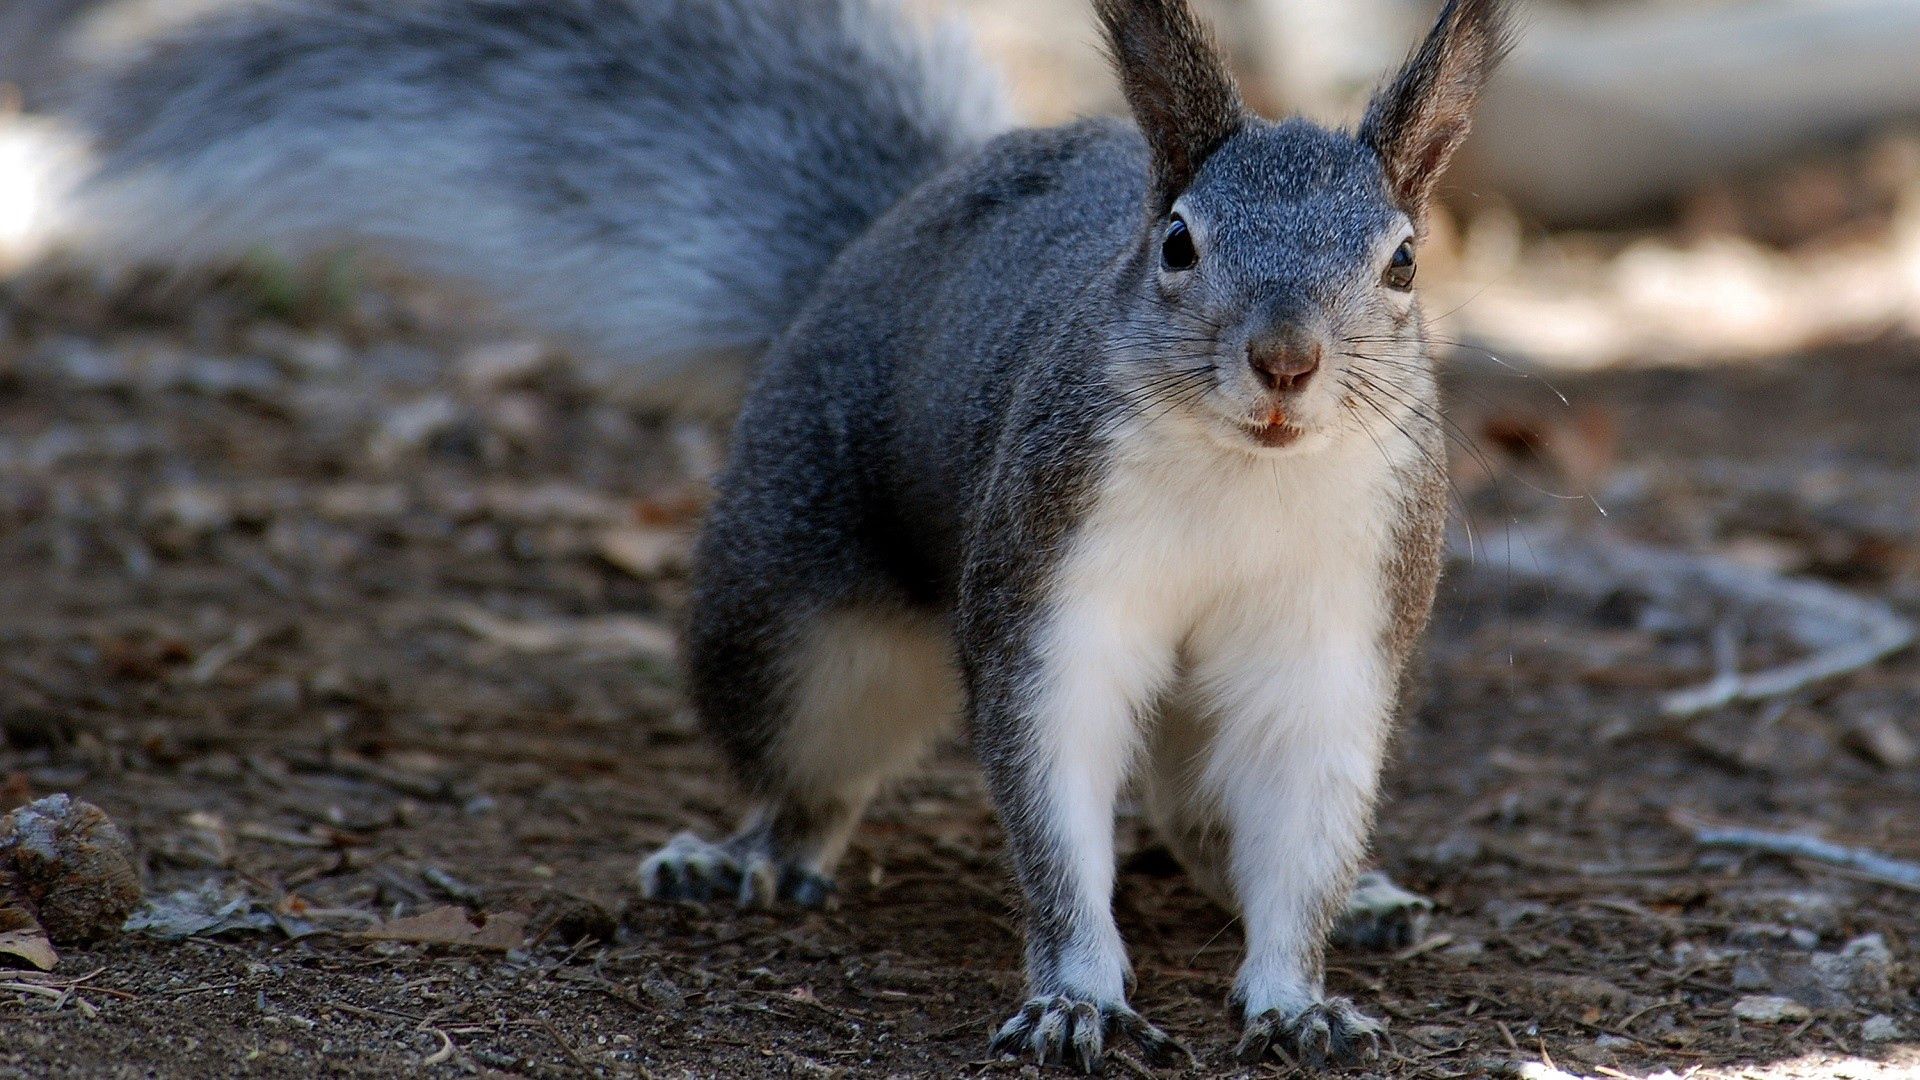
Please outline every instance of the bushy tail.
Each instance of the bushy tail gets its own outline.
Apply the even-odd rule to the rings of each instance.
[[[96,80],[59,111],[92,155],[84,179],[69,190],[53,227],[65,242],[119,256],[191,261],[268,247],[295,256],[345,245],[369,250],[408,269],[477,289],[532,325],[576,339],[606,373],[640,385],[670,381],[716,357],[754,357],[787,323],[833,255],[918,182],[1003,124],[999,92],[959,35],[908,28],[885,0],[302,0],[244,7],[189,26]]]

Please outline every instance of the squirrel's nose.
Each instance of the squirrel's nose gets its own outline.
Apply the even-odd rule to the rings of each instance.
[[[1322,345],[1318,342],[1283,341],[1252,342],[1248,347],[1248,361],[1257,378],[1269,389],[1278,393],[1292,393],[1304,389],[1322,364]]]

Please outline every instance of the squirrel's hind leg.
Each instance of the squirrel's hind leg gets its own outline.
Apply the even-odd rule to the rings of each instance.
[[[738,772],[759,801],[735,836],[717,844],[683,833],[641,864],[641,887],[650,898],[704,900],[732,897],[747,907],[786,902],[806,907],[824,907],[834,894],[831,875],[867,802],[885,779],[910,764],[958,715],[959,695],[949,636],[937,619],[905,609],[861,604],[791,618],[779,632],[695,632],[692,643],[695,699],[708,726],[729,751]]]

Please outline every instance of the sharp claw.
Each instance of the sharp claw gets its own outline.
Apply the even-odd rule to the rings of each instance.
[[[1070,1013],[1055,1007],[1050,1007],[1044,1012],[1031,1037],[1031,1045],[1036,1059],[1043,1065],[1063,1064],[1067,1038],[1067,1029]]]
[[[636,874],[642,893],[651,900],[703,902],[729,898],[745,908],[766,908],[787,900],[802,907],[816,909],[829,906],[835,891],[832,881],[820,874],[791,865],[758,851],[743,854],[729,845],[706,842],[690,833],[680,834],[640,864]]]
[[[989,1043],[989,1053],[996,1056],[1017,1056],[1019,1045],[1025,1042],[1027,1035],[1040,1016],[1043,1003],[1037,998],[1025,1003],[1020,1011],[1003,1025]]]
[[[1039,1064],[1065,1066],[1083,1073],[1099,1072],[1104,1065],[1108,1038],[1123,1032],[1136,1042],[1150,1064],[1168,1065],[1183,1057],[1193,1060],[1186,1049],[1123,1005],[1108,1004],[1062,995],[1031,999],[989,1039],[988,1054],[999,1058],[1024,1057]]]
[[[1075,1002],[1068,1014],[1072,1063],[1082,1072],[1096,1072],[1102,1065],[1104,1025],[1099,1009],[1090,1002]]]
[[[1257,1065],[1265,1058],[1269,1047],[1270,1037],[1260,1026],[1250,1026],[1236,1046],[1234,1053],[1236,1061],[1243,1065]]]
[[[790,868],[783,880],[782,888],[788,899],[797,906],[810,910],[823,910],[830,907],[838,891],[831,880],[818,874]]]
[[[1289,1017],[1275,1009],[1248,1019],[1246,1031],[1234,1054],[1244,1064],[1254,1064],[1264,1059],[1271,1051],[1312,1069],[1322,1069],[1331,1064],[1376,1060],[1381,1057],[1385,1030],[1379,1022],[1358,1012],[1342,998],[1313,1005]]]
[[[1187,1063],[1193,1060],[1191,1052],[1183,1045],[1170,1037],[1136,1013],[1129,1012],[1120,1017],[1118,1027],[1137,1045],[1148,1062],[1154,1066],[1167,1067],[1180,1063],[1184,1059]]]
[[[668,862],[662,866],[665,882],[664,895],[669,899],[687,899],[691,890],[688,876],[688,868],[678,862]]]

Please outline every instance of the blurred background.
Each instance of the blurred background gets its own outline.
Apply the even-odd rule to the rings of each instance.
[[[1907,0],[1536,0],[1521,6],[1519,44],[1480,112],[1475,135],[1451,174],[1449,206],[1423,268],[1457,334],[1557,365],[1680,363],[1777,353],[1911,330],[1920,323],[1920,119],[1920,5]],[[1369,90],[1427,25],[1433,5],[1419,0],[1204,0],[1198,5],[1232,55],[1252,105],[1271,116],[1294,112],[1337,123],[1355,120]],[[1006,73],[1022,117],[1043,124],[1121,108],[1084,4],[1068,0],[906,0],[935,18],[958,13]],[[0,76],[16,106],[42,100],[63,75],[100,63],[174,23],[247,0],[16,0],[0,5]]]

